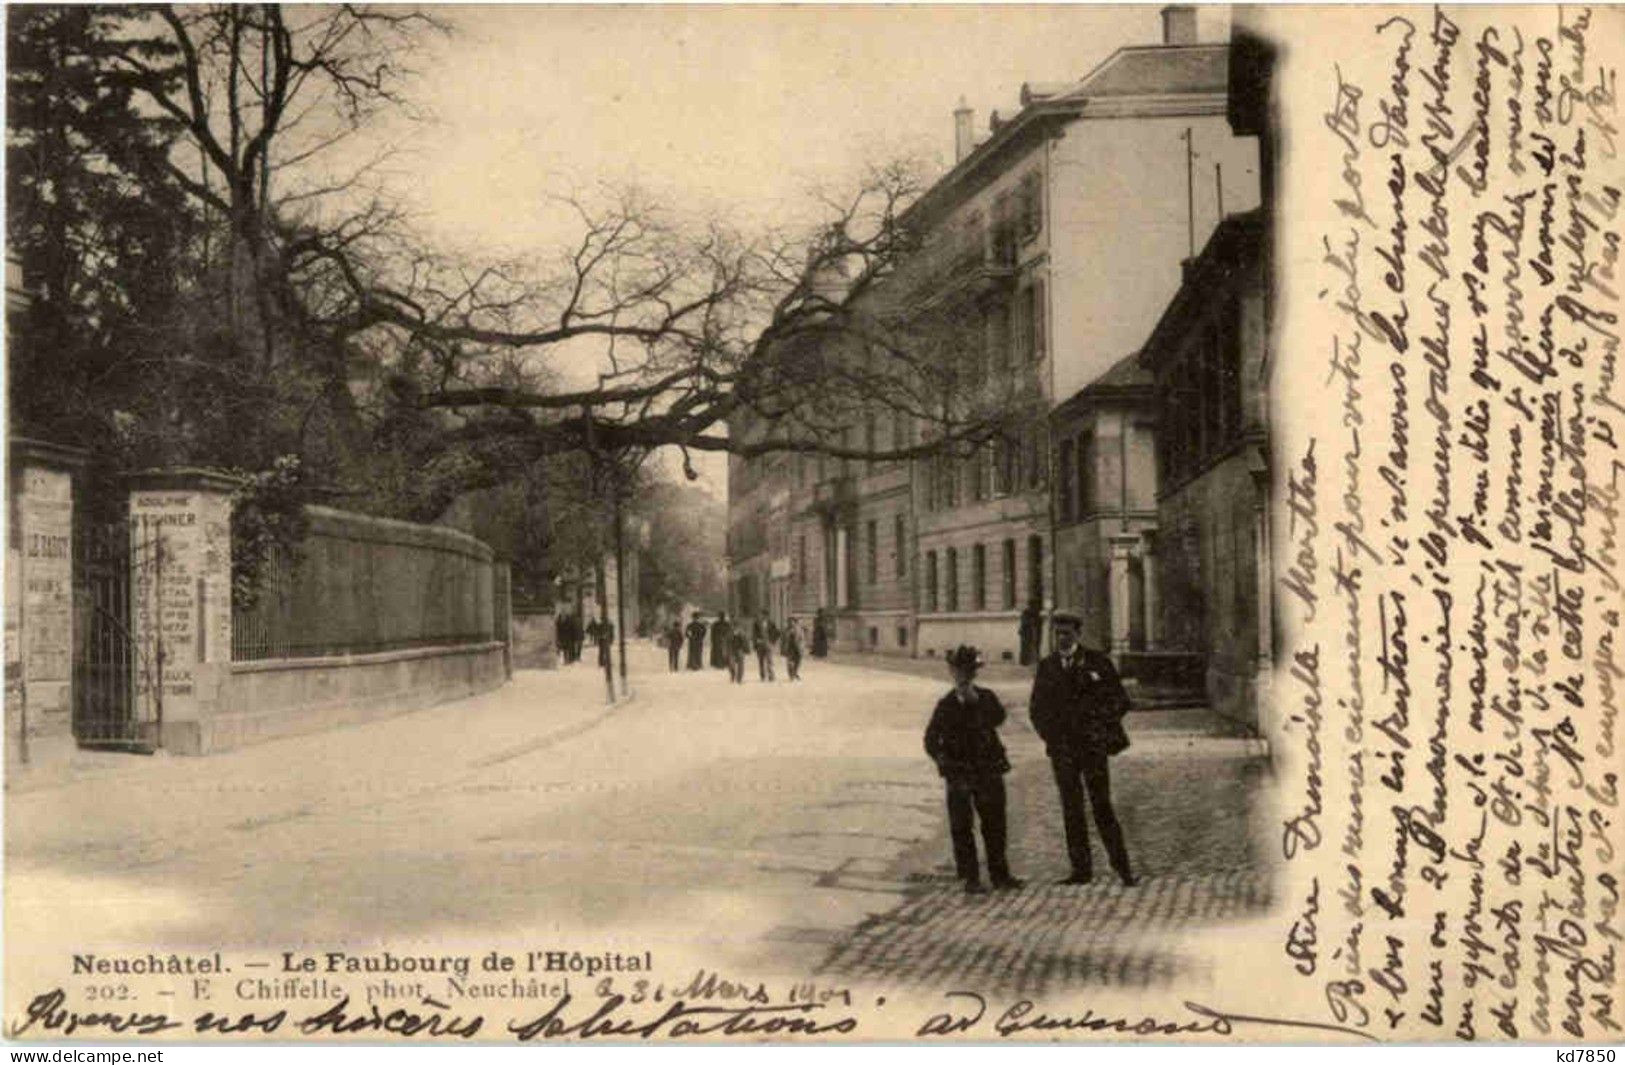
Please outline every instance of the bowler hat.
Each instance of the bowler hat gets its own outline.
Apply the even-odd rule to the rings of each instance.
[[[1081,629],[1083,622],[1081,614],[1073,610],[1067,609],[1057,609],[1051,615],[1052,624],[1058,625],[1067,624]]]
[[[982,658],[977,648],[971,645],[960,645],[947,654],[946,661],[950,668],[954,669],[974,671],[982,665]]]

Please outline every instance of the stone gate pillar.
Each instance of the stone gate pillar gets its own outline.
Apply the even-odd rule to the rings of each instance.
[[[28,735],[64,735],[71,729],[73,704],[73,491],[74,477],[85,463],[86,453],[78,449],[15,436],[9,440],[9,530],[5,596],[6,693],[6,733],[9,757],[26,758]]]
[[[1109,649],[1114,655],[1129,650],[1131,619],[1130,564],[1138,549],[1139,539],[1137,535],[1123,533],[1109,536],[1108,600],[1110,609],[1109,630]]]
[[[132,477],[129,508],[132,549],[132,626],[137,663],[133,687],[136,717],[156,743],[176,753],[202,754],[210,749],[210,719],[229,671],[232,656],[231,555],[230,516],[234,481],[209,471],[180,469],[146,472]]]

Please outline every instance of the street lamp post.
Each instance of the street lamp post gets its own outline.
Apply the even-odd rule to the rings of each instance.
[[[615,473],[613,504],[614,510],[614,541],[616,561],[616,623],[619,648],[619,668],[621,683],[621,693],[624,698],[628,693],[626,653],[626,638],[624,590],[624,544],[621,471],[617,465]]]

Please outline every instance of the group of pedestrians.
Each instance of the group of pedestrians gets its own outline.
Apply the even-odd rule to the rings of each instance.
[[[703,668],[707,639],[710,647],[709,663],[713,668],[726,669],[733,683],[743,683],[747,657],[754,652],[761,681],[776,681],[775,653],[783,655],[788,680],[799,681],[803,642],[798,623],[791,620],[782,630],[771,618],[753,617],[730,621],[725,613],[719,613],[708,627],[697,611],[685,628],[678,617],[671,620],[661,635],[667,649],[669,671],[678,672],[683,668],[686,645],[686,668],[694,672]]]
[[[557,645],[564,664],[572,664],[580,661],[584,647],[590,644],[597,649],[597,665],[608,665],[615,632],[614,624],[607,619],[591,618],[584,624],[578,614],[567,612],[555,616],[555,624]]]
[[[1123,833],[1112,806],[1108,759],[1130,746],[1122,721],[1131,703],[1108,655],[1079,645],[1082,618],[1067,610],[1053,614],[1054,650],[1039,660],[1029,705],[1031,723],[1045,744],[1060,803],[1071,871],[1059,883],[1077,886],[1092,881],[1092,865],[1085,795],[1114,872],[1125,886],[1136,885]],[[982,660],[976,648],[962,645],[947,656],[955,687],[936,704],[924,735],[924,748],[945,781],[947,811],[956,872],[970,895],[986,892],[980,878],[973,824],[980,822],[989,881],[995,889],[1012,890],[1024,885],[1010,870],[1006,850],[1006,791],[1003,777],[1011,767],[996,730],[1007,718],[997,694],[973,683]]]

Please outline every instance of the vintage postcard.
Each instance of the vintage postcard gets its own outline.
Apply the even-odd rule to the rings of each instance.
[[[1588,1049],[1621,1039],[1620,589],[1622,148],[1617,87],[1625,20],[1620,7],[1168,6],[13,6],[7,9],[4,1038],[17,1043],[375,1043],[1532,1042]]]

